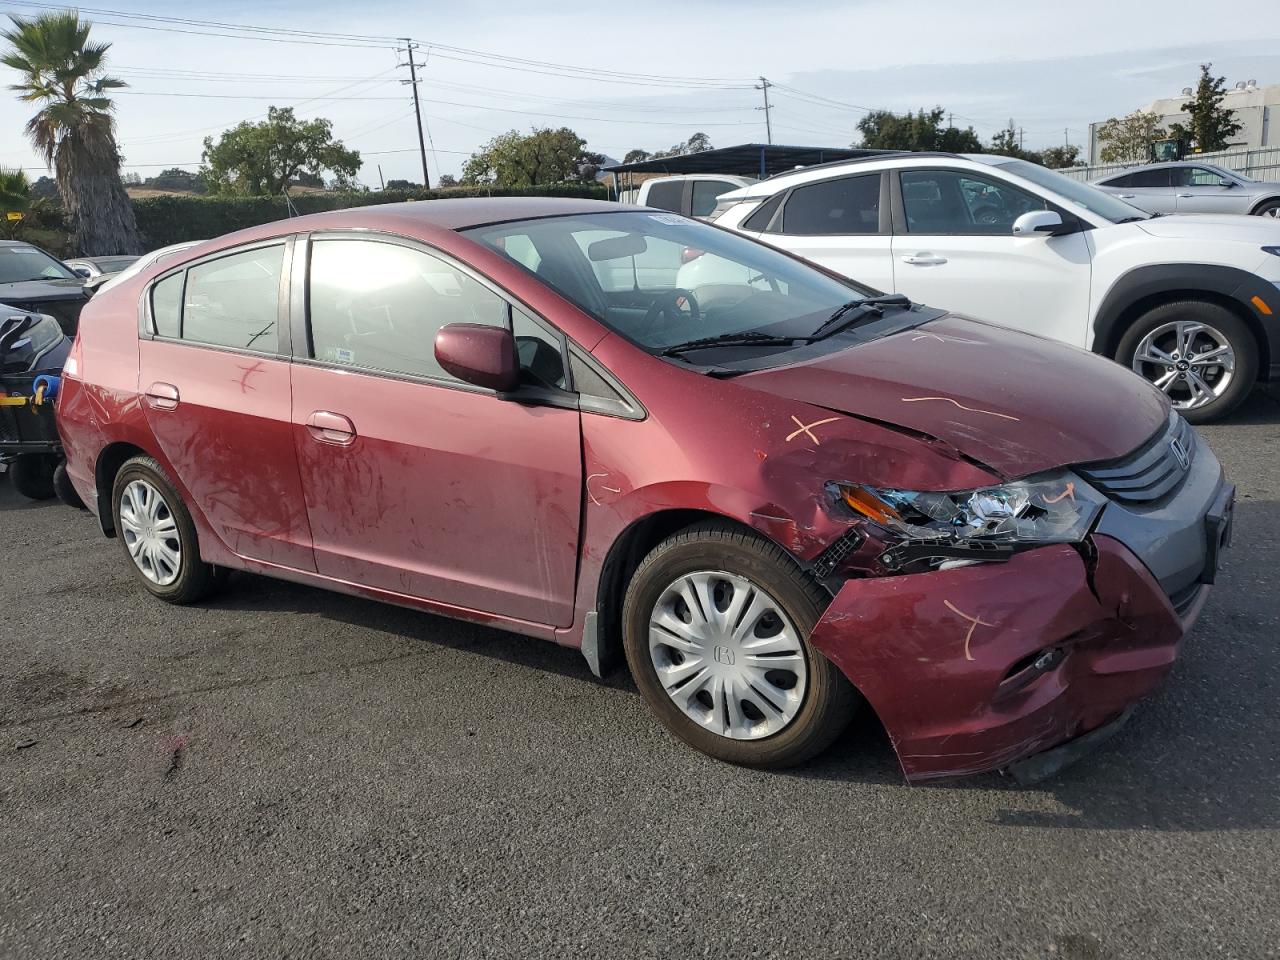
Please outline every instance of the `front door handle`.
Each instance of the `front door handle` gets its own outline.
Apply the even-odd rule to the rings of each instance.
[[[345,416],[325,411],[315,411],[307,418],[306,427],[313,438],[319,442],[343,446],[351,446],[357,435],[353,422]]]
[[[1131,193],[1127,194],[1122,193],[1117,196],[1122,199],[1135,199],[1136,195]]]
[[[1189,193],[1178,193],[1175,197],[1182,198],[1191,198],[1196,195]]]
[[[947,263],[947,258],[925,253],[901,257],[904,263],[915,265],[938,265]]]
[[[145,399],[147,404],[154,409],[168,411],[176,409],[180,401],[180,395],[177,387],[171,384],[162,382],[155,382],[145,390]]]

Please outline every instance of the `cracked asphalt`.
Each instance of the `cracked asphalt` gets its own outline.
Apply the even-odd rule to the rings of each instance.
[[[626,676],[594,681],[577,652],[468,625],[242,574],[215,602],[177,609],[146,598],[129,576],[117,543],[100,538],[88,514],[22,500],[0,484],[0,958],[402,957],[708,957],[1257,958],[1280,956],[1280,589],[1280,393],[1258,393],[1230,423],[1201,429],[1240,487],[1234,550],[1170,683],[1103,749],[1048,783],[1023,789],[996,775],[919,788],[904,786],[884,736],[865,713],[830,754],[798,771],[759,774],[716,763],[675,742],[651,719]]]

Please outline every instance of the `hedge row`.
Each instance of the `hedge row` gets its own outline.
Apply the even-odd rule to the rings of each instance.
[[[132,200],[139,229],[149,250],[183,241],[207,239],[241,229],[290,217],[291,210],[283,197],[220,197],[168,195]],[[441,198],[488,196],[546,196],[605,199],[605,188],[584,183],[541,187],[506,189],[468,187],[439,190],[417,190],[352,193],[305,193],[292,198],[292,209],[300,215],[347,208],[415,200],[424,201]]]
[[[131,200],[146,250],[186,241],[207,239],[252,226],[288,218],[292,212],[283,197],[216,197],[189,195],[165,195]],[[592,184],[563,184],[528,188],[461,187],[438,190],[403,190],[350,193],[305,193],[291,198],[293,212],[304,214],[379,204],[447,198],[485,196],[548,196],[606,200],[606,188]],[[55,201],[44,208],[26,238],[62,255],[66,245],[66,228],[60,204]]]

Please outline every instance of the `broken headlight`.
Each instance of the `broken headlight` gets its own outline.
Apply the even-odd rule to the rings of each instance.
[[[1036,543],[1077,542],[1084,538],[1107,500],[1074,474],[1064,473],[969,491],[951,492],[918,492],[850,484],[833,484],[833,491],[850,510],[903,537],[913,539],[985,540],[1002,543]]]

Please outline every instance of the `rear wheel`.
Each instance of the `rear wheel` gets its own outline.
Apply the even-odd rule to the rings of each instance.
[[[115,529],[135,576],[151,594],[170,603],[185,604],[196,602],[209,594],[219,582],[215,568],[200,558],[198,541],[194,524],[176,489],[155,460],[144,456],[126,461],[114,480],[112,500]]]
[[[21,454],[10,462],[8,469],[14,489],[24,497],[34,500],[47,500],[55,496],[54,477],[57,460],[54,456],[47,454]]]
[[[1224,417],[1247,396],[1255,382],[1258,362],[1256,341],[1244,322],[1224,306],[1202,301],[1182,301],[1159,306],[1142,315],[1126,332],[1119,345],[1116,358],[1165,392],[1177,410],[1192,423],[1205,423]]]
[[[782,549],[755,534],[719,521],[694,526],[667,539],[648,555],[634,574],[623,606],[624,649],[636,684],[659,720],[676,735],[705,754],[733,763],[762,767],[783,767],[803,762],[825,749],[845,728],[858,701],[857,693],[835,666],[809,645],[807,638],[829,599]]]
[[[52,484],[57,497],[66,505],[79,509],[84,509],[83,502],[70,479],[65,462],[60,462],[53,473]]]

